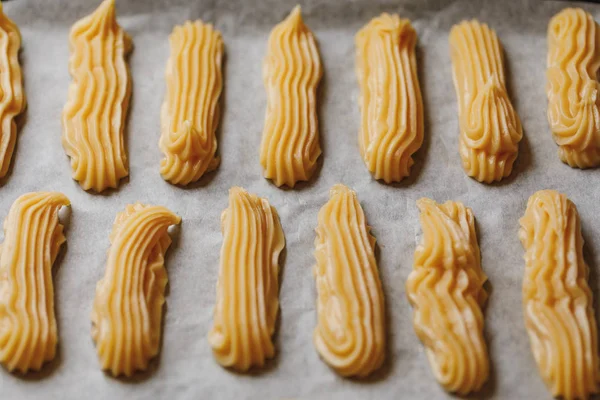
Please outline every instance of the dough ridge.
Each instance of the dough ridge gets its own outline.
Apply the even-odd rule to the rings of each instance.
[[[466,174],[481,182],[489,183],[503,179],[511,174],[518,152],[518,145],[523,135],[521,122],[507,94],[502,49],[496,33],[485,24],[474,20],[462,22],[452,28],[449,38],[453,70],[453,78],[458,100],[460,134],[459,139],[459,151]]]
[[[547,74],[548,119],[553,136],[559,147],[558,152],[559,158],[571,167],[588,168],[600,165],[600,99],[598,95],[600,86],[597,76],[600,65],[600,32],[598,25],[590,14],[581,9],[569,8],[560,12],[551,19],[548,29],[548,45]]]
[[[260,151],[260,162],[264,172],[264,176],[278,186],[286,185],[293,188],[298,181],[305,181],[310,179],[317,166],[317,160],[321,153],[316,105],[317,101],[316,96],[317,87],[322,75],[321,61],[313,34],[303,22],[300,7],[296,6],[289,16],[272,30],[268,43],[267,55],[263,65],[263,79],[267,94],[267,107]]]
[[[19,30],[15,23],[4,14],[2,5],[0,2],[0,48],[3,50],[0,54],[0,124],[0,179],[7,175],[11,162],[16,142],[17,132],[17,125],[14,118],[26,109],[26,98],[23,87],[22,73],[18,55],[21,45],[21,35]]]
[[[63,148],[71,160],[72,174],[73,179],[77,180],[83,189],[101,192],[106,189],[118,187],[120,179],[128,175],[127,158],[123,135],[124,127],[131,94],[131,81],[128,67],[125,59],[132,47],[131,39],[117,23],[115,11],[115,0],[104,0],[94,12],[75,23],[70,32],[70,48],[69,71],[72,77],[67,100],[62,115],[63,132],[62,137]]]
[[[154,206],[135,203],[127,206],[124,211],[117,214],[110,237],[110,245],[104,277],[98,282],[92,310],[92,336],[102,368],[109,371],[113,376],[125,375],[130,376],[138,370],[145,370],[150,360],[158,354],[161,334],[161,325],[165,291],[168,280],[167,273],[164,263],[164,256],[172,241],[167,231],[169,226],[180,223],[181,218],[163,206]]]
[[[232,187],[229,192],[229,207],[222,213],[221,224],[223,236],[213,326],[208,335],[208,340],[215,358],[220,365],[240,371],[246,371],[252,367],[263,367],[266,361],[275,356],[275,348],[272,338],[279,309],[279,256],[285,245],[285,240],[277,212],[266,199],[250,194],[240,187]]]
[[[343,185],[337,184],[330,190],[330,200],[319,210],[315,253],[316,264],[313,270],[317,288],[317,313],[318,323],[313,336],[315,346],[322,359],[342,376],[366,377],[381,366],[384,362],[386,341],[384,297],[375,256],[375,239],[371,234],[363,211],[355,192]]]
[[[220,160],[216,155],[217,145],[216,132],[220,116],[219,98],[222,90],[222,60],[224,48],[221,34],[210,25],[199,20],[192,22],[188,21],[182,25],[175,27],[170,37],[171,55],[167,63],[166,74],[167,94],[161,109],[161,134],[159,146],[164,156],[160,164],[160,172],[164,179],[174,184],[186,185],[199,180],[204,174],[217,168]]]
[[[488,296],[483,286],[487,279],[481,267],[481,260],[472,210],[461,203],[449,201],[441,205],[425,197],[417,201],[423,233],[422,241],[416,248],[414,259],[414,268],[407,279],[406,290],[409,301],[414,308],[413,323],[416,334],[423,343],[434,374],[439,383],[448,391],[462,395],[479,390],[489,377],[489,362],[487,348],[483,334],[484,321],[482,308]]]
[[[412,155],[420,148],[423,142],[423,106],[417,73],[415,50],[417,37],[416,32],[408,19],[401,19],[398,15],[385,13],[373,19],[357,33],[355,40],[357,51],[356,61],[358,78],[361,94],[359,103],[362,114],[359,138],[359,148],[366,166],[376,179],[381,179],[387,183],[398,182],[408,175],[414,162]]]
[[[576,207],[565,195],[553,190],[541,190],[530,196],[524,216],[520,220],[519,237],[525,250],[525,271],[522,290],[525,322],[535,360],[542,377],[554,395],[567,399],[583,399],[599,391],[599,366],[597,328],[593,305],[593,295],[588,283],[589,269],[583,258],[583,240],[579,215]]]
[[[66,241],[63,231],[63,227],[58,218],[58,212],[61,207],[70,205],[69,199],[60,192],[33,192],[22,195],[14,202],[4,223],[4,241],[0,247],[0,362],[10,371],[18,370],[22,373],[32,370],[39,370],[45,362],[54,359],[58,340],[56,319],[54,307],[54,288],[52,280],[52,267],[61,246]]]

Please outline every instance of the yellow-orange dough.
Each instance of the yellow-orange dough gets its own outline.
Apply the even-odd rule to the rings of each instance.
[[[414,259],[414,268],[407,279],[406,290],[409,301],[414,308],[413,323],[416,334],[425,346],[427,355],[435,377],[446,390],[463,395],[480,389],[489,376],[489,362],[487,348],[483,335],[484,322],[482,308],[487,298],[487,294],[483,286],[487,278],[480,265],[480,252],[475,231],[474,218],[471,209],[458,202],[449,201],[443,204],[439,204],[429,199],[424,198],[417,201],[423,233],[422,241],[416,248]]]
[[[423,140],[423,107],[416,66],[415,47],[417,38],[416,33],[408,19],[400,19],[398,15],[384,14],[372,20],[358,32],[355,39],[357,51],[356,63],[358,79],[361,91],[360,104],[362,115],[359,139],[359,149],[368,169],[376,179],[381,179],[388,183],[400,181],[408,175],[414,162],[412,155],[421,147]]]
[[[248,193],[240,187],[232,187],[229,192],[229,206],[221,215],[221,226],[223,237],[215,304],[213,326],[207,337],[215,358],[222,366],[232,368],[239,371],[246,371],[252,366],[260,367],[264,365],[266,360],[274,356],[275,348],[272,339],[279,307],[278,293],[279,287],[279,256],[285,245],[285,240],[277,212],[266,199]]]
[[[70,34],[70,49],[69,70],[73,80],[69,87],[68,100],[63,110],[62,119],[63,130],[62,143],[66,153],[71,158],[72,176],[84,190],[92,189],[97,192],[118,186],[120,179],[128,175],[127,157],[124,145],[123,132],[131,91],[129,71],[125,58],[132,48],[131,39],[116,22],[115,7],[115,0],[104,0],[100,6],[90,15],[78,21],[72,28]]]
[[[315,170],[317,160],[321,153],[316,105],[316,90],[322,74],[321,64],[315,40],[312,33],[302,20],[300,7],[296,6],[289,16],[272,30],[269,38],[267,54],[263,67],[263,79],[267,94],[267,107],[260,153],[260,162],[264,170],[264,176],[273,181],[277,186],[286,185],[293,188],[298,181],[309,180]]]
[[[583,258],[583,241],[577,208],[565,195],[552,190],[541,190],[530,197],[525,214],[520,220],[519,237],[525,250],[525,275],[523,283],[523,302],[525,322],[535,359],[542,377],[554,395],[566,399],[584,399],[599,391],[599,366],[597,328],[593,306],[592,293],[587,281],[589,269]]]
[[[462,22],[452,28],[449,39],[453,69],[453,78],[458,100],[460,134],[459,139],[459,149],[463,167],[467,175],[481,182],[492,183],[510,175],[518,152],[518,145],[523,135],[520,120],[509,99],[506,88],[502,49],[495,32],[486,25],[473,20]]]
[[[30,370],[39,370],[44,362],[52,360],[55,356],[57,341],[57,327],[54,308],[54,289],[52,279],[52,267],[62,243],[66,240],[63,234],[63,225],[59,223],[58,216],[59,209],[70,204],[69,199],[60,192],[35,192],[23,195],[14,202],[4,223],[4,241],[0,247],[0,362],[10,371],[17,370],[24,373]]]
[[[164,255],[171,243],[167,230],[169,226],[180,223],[181,218],[163,206],[153,206],[136,203],[126,207],[124,211],[117,214],[110,237],[111,242],[104,277],[98,282],[92,312],[92,335],[102,368],[109,371],[115,376],[122,375],[131,376],[136,370],[145,370],[150,359],[158,353],[161,333],[162,308],[165,301],[164,294],[168,280],[164,262]]]
[[[186,185],[200,179],[204,173],[214,170],[218,165],[220,160],[215,154],[217,147],[216,131],[220,115],[219,99],[222,89],[222,71],[223,41],[220,33],[210,25],[198,20],[194,22],[188,21],[180,26],[176,26],[170,36],[171,53],[166,70],[167,94],[161,110],[161,134],[159,146],[164,156],[160,165],[160,171],[164,179],[174,184]]]
[[[26,100],[23,88],[21,67],[19,63],[18,54],[21,44],[21,36],[18,27],[4,14],[2,5],[0,2],[0,46],[1,50],[0,65],[0,178],[6,176],[10,165],[16,141],[16,134],[17,128],[14,118],[24,110],[26,106]]]
[[[600,67],[600,31],[598,25],[590,14],[581,9],[569,8],[560,12],[551,19],[548,29],[547,90],[548,104],[548,118],[555,141],[559,145],[558,152],[560,159],[572,167],[585,168],[600,166],[600,107],[599,84],[597,75]]]
[[[321,208],[318,217],[315,257],[317,262],[313,270],[316,282],[318,296],[317,303],[318,323],[313,337],[316,348],[324,361],[343,376],[352,376],[365,377],[380,367],[385,359],[385,324],[384,297],[374,252],[375,242],[355,192],[342,184],[334,185],[330,192],[330,200]]]

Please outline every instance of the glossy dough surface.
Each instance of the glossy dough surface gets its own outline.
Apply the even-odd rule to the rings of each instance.
[[[222,90],[222,73],[223,41],[220,33],[210,25],[198,20],[194,22],[188,21],[180,26],[176,26],[170,36],[171,54],[167,64],[166,72],[167,94],[161,110],[161,134],[159,146],[165,157],[161,160],[160,171],[164,179],[174,184],[186,185],[200,179],[204,173],[214,170],[218,165],[220,160],[215,154],[217,147],[216,131],[220,116],[219,98]]]
[[[62,143],[66,153],[71,159],[72,175],[80,184],[84,190],[92,189],[97,192],[118,186],[120,179],[128,175],[127,157],[124,145],[123,131],[131,92],[131,86],[129,72],[125,58],[132,48],[131,40],[116,21],[114,0],[104,0],[102,4],[90,15],[78,21],[72,28],[70,34],[70,48],[69,71],[72,77],[72,82],[69,87],[67,102],[63,110],[62,119],[63,130]]]
[[[362,112],[361,125],[359,136],[359,149],[368,169],[376,179],[381,179],[388,183],[397,182],[409,175],[410,168],[414,162],[412,156],[421,146],[423,139],[423,107],[417,72],[415,52],[416,33],[408,19],[401,19],[396,15],[384,14],[372,20],[358,32],[355,39],[357,51],[356,63],[358,80],[361,91],[360,108]]]
[[[581,9],[568,8],[555,15],[549,23],[548,35],[547,84],[548,110],[548,118],[555,141],[559,146],[558,153],[561,160],[572,167],[586,168],[600,165],[600,119],[599,108],[600,104],[598,76],[597,76],[600,65],[600,33],[598,25],[590,14]]]
[[[454,82],[458,100],[460,134],[459,139],[459,150],[465,172],[470,176],[481,182],[492,183],[510,175],[518,152],[518,144],[523,136],[520,120],[507,95],[502,50],[495,32],[486,25],[474,20],[462,22],[452,28],[449,41],[450,43]]]
[[[26,100],[23,88],[21,68],[19,62],[18,55],[21,44],[21,36],[18,27],[3,12],[2,4],[0,3],[0,53],[0,174],[0,178],[6,176],[10,165],[16,141],[17,128],[14,118],[24,110],[26,106]]]
[[[263,168],[265,177],[272,180],[277,186],[286,185],[293,188],[297,182],[310,179],[316,167],[317,160],[321,153],[316,104],[316,90],[322,74],[321,64],[317,47],[313,35],[302,19],[300,8],[298,5],[286,19],[274,28],[269,37],[267,53],[263,67],[263,79],[267,94],[267,108],[260,152],[260,162]]]
[[[279,256],[285,245],[285,240],[277,212],[266,199],[247,193],[243,188],[233,187],[229,193],[229,206],[221,215],[221,226],[223,237],[214,312],[213,326],[208,335],[208,340],[216,360],[224,367],[230,367],[239,371],[245,371],[254,366],[262,367],[266,360],[274,356],[275,348],[272,339],[279,308]]]
[[[385,320],[384,297],[374,252],[375,242],[355,192],[343,185],[337,184],[330,190],[330,200],[321,208],[318,217],[315,257],[317,262],[313,271],[315,276],[318,296],[317,303],[318,323],[313,337],[316,348],[323,360],[343,376],[352,376],[365,377],[382,365],[385,357]]]
[[[519,236],[525,250],[525,275],[523,283],[523,302],[525,321],[535,359],[541,375],[554,395],[567,399],[583,399],[598,391],[599,369],[597,330],[591,291],[587,281],[589,269],[583,258],[583,241],[579,217],[576,207],[565,195],[552,190],[541,190],[530,197],[525,214],[520,220]]]
[[[23,195],[14,202],[4,223],[4,241],[0,247],[0,362],[10,371],[17,370],[24,373],[31,369],[39,370],[44,362],[52,360],[55,356],[57,341],[57,327],[54,306],[54,288],[52,280],[52,266],[57,256],[62,243],[66,240],[63,234],[63,225],[59,223],[58,216],[59,209],[70,204],[69,199],[60,192],[35,192]]]
[[[487,348],[483,335],[484,318],[481,310],[488,296],[483,286],[487,279],[481,267],[479,250],[472,211],[461,203],[449,201],[443,204],[439,204],[429,199],[424,198],[417,201],[423,233],[422,240],[415,250],[414,267],[407,280],[406,290],[409,301],[414,308],[413,323],[416,334],[425,346],[427,355],[435,377],[446,390],[463,395],[480,389],[489,376],[489,362]]]
[[[178,224],[182,219],[164,207],[136,204],[129,205],[121,212],[117,214],[110,237],[110,245],[104,277],[98,282],[92,312],[92,335],[102,368],[117,376],[123,374],[130,377],[136,370],[145,370],[150,359],[158,354],[161,332],[161,323],[165,288],[168,281],[167,274],[164,264],[164,255],[171,243],[167,230],[170,225]]]

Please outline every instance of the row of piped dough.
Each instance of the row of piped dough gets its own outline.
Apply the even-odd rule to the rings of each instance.
[[[62,116],[62,144],[71,161],[73,176],[85,190],[101,191],[118,186],[121,179],[129,174],[123,134],[131,91],[131,79],[126,57],[132,48],[132,41],[116,21],[115,0],[104,0],[93,13],[77,22],[71,30],[69,70],[72,78]],[[373,177],[389,183],[400,181],[409,175],[414,153],[422,146],[424,132],[423,105],[418,79],[415,53],[416,33],[409,20],[385,13],[371,21],[356,34],[356,71],[361,93],[359,103],[362,114],[358,141],[360,153]],[[211,25],[198,20],[175,27],[170,37],[171,52],[166,69],[166,96],[161,109],[159,146],[164,156],[160,163],[160,172],[166,181],[179,185],[188,185],[219,166],[216,133],[220,115],[220,96],[223,85],[222,61],[224,46],[221,34]],[[317,88],[323,72],[315,38],[302,19],[300,8],[296,7],[289,16],[272,30],[263,67],[263,78],[267,96],[267,107],[259,158],[265,176],[277,185],[295,186],[297,182],[311,179],[321,154],[317,110]],[[459,153],[466,173],[481,182],[498,181],[511,174],[523,134],[520,120],[507,94],[501,45],[494,30],[474,20],[460,23],[452,28],[449,39],[454,81],[458,100],[459,126]],[[549,122],[559,149],[560,159],[573,167],[586,168],[600,165],[600,127],[597,72],[600,64],[599,28],[591,15],[580,9],[566,9],[551,19],[548,30],[547,88]],[[6,53],[0,79],[3,96],[0,112],[0,178],[7,174],[16,140],[15,118],[26,106],[18,55],[21,40],[18,28],[0,11],[0,40]]]
[[[592,294],[587,281],[589,271],[582,254],[583,240],[577,207],[564,195],[552,190],[542,190],[530,197],[518,234],[525,249],[525,274],[522,290],[525,321],[535,360],[552,393],[568,399],[585,398],[598,391],[598,348]],[[413,320],[414,330],[424,345],[435,377],[449,391],[464,394],[479,390],[488,378],[490,366],[483,330],[483,309],[487,294],[472,210],[459,202],[449,201],[443,204],[425,198],[418,201],[423,237],[414,254],[414,267],[406,282],[406,293],[414,309]],[[314,345],[323,360],[342,376],[366,377],[383,364],[386,352],[384,296],[375,255],[375,241],[355,192],[340,183],[331,189],[329,201],[320,209],[316,231],[314,275],[317,289],[317,325],[314,332]],[[213,325],[207,337],[216,360],[222,365],[240,371],[262,366],[276,354],[272,337],[279,312],[279,259],[286,242],[276,209],[266,200],[235,186],[229,193],[229,206],[221,215],[222,242]],[[92,334],[102,368],[116,376],[146,369],[151,358],[158,354],[167,273],[163,258],[171,242],[167,229],[182,219],[166,208],[135,203],[118,214],[113,225],[104,277],[98,282],[92,310]],[[13,203],[5,222],[5,239],[0,249],[0,361],[9,371],[39,370],[44,362],[54,359],[57,337],[51,268],[65,237],[57,213],[70,201],[59,192],[39,192],[22,195]]]

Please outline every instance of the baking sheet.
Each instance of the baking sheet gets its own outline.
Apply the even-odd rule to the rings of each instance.
[[[471,207],[476,215],[483,269],[489,277],[491,294],[485,314],[492,369],[490,381],[476,398],[515,399],[550,398],[531,355],[521,312],[522,249],[516,233],[528,196],[538,189],[553,188],[564,192],[577,204],[581,217],[593,288],[598,299],[600,257],[599,170],[577,171],[560,162],[546,121],[545,74],[547,20],[571,2],[511,1],[404,0],[302,1],[304,17],[318,39],[324,70],[319,100],[321,139],[324,152],[322,168],[313,181],[294,190],[280,190],[262,178],[258,160],[265,105],[261,68],[270,29],[290,11],[296,1],[188,0],[117,0],[118,21],[132,37],[135,46],[130,59],[133,82],[133,94],[127,130],[130,177],[118,190],[103,195],[87,194],[71,179],[69,162],[60,144],[60,114],[68,93],[68,31],[77,19],[90,13],[100,1],[82,0],[12,0],[4,3],[5,11],[19,25],[23,38],[22,62],[29,105],[18,140],[12,173],[0,188],[0,217],[4,219],[14,198],[30,190],[59,190],[73,201],[65,254],[56,266],[55,291],[60,342],[57,360],[24,378],[0,370],[0,399],[93,399],[200,399],[321,399],[449,398],[433,379],[423,348],[413,332],[404,282],[412,268],[413,252],[420,233],[415,200],[425,195],[438,201],[459,200]],[[386,298],[389,334],[387,364],[373,379],[359,382],[338,377],[319,358],[312,344],[316,292],[312,275],[314,230],[318,210],[328,197],[328,189],[338,181],[353,187],[359,196],[380,247],[379,266]],[[100,371],[90,333],[90,313],[96,283],[104,273],[109,233],[116,213],[135,200],[164,205],[183,216],[182,227],[167,257],[169,280],[162,351],[149,372],[128,381],[111,378]],[[278,355],[264,371],[245,375],[228,372],[215,363],[205,336],[211,326],[221,240],[219,215],[227,204],[227,189],[236,184],[269,199],[278,210],[287,241],[280,294],[281,322],[276,339]],[[425,108],[425,140],[410,178],[401,184],[389,186],[372,180],[360,157],[356,141],[359,123],[358,92],[354,68],[354,34],[364,23],[385,10],[411,19],[418,33],[418,65]],[[164,93],[164,71],[169,52],[168,35],[174,25],[197,17],[212,22],[222,31],[226,47],[224,104],[219,146],[222,162],[217,171],[189,189],[177,188],[163,181],[158,171],[159,112]],[[458,153],[457,105],[452,81],[447,36],[452,24],[473,17],[491,24],[505,47],[509,90],[525,131],[513,175],[499,184],[485,186],[464,175]],[[600,5],[580,4],[599,20]]]

